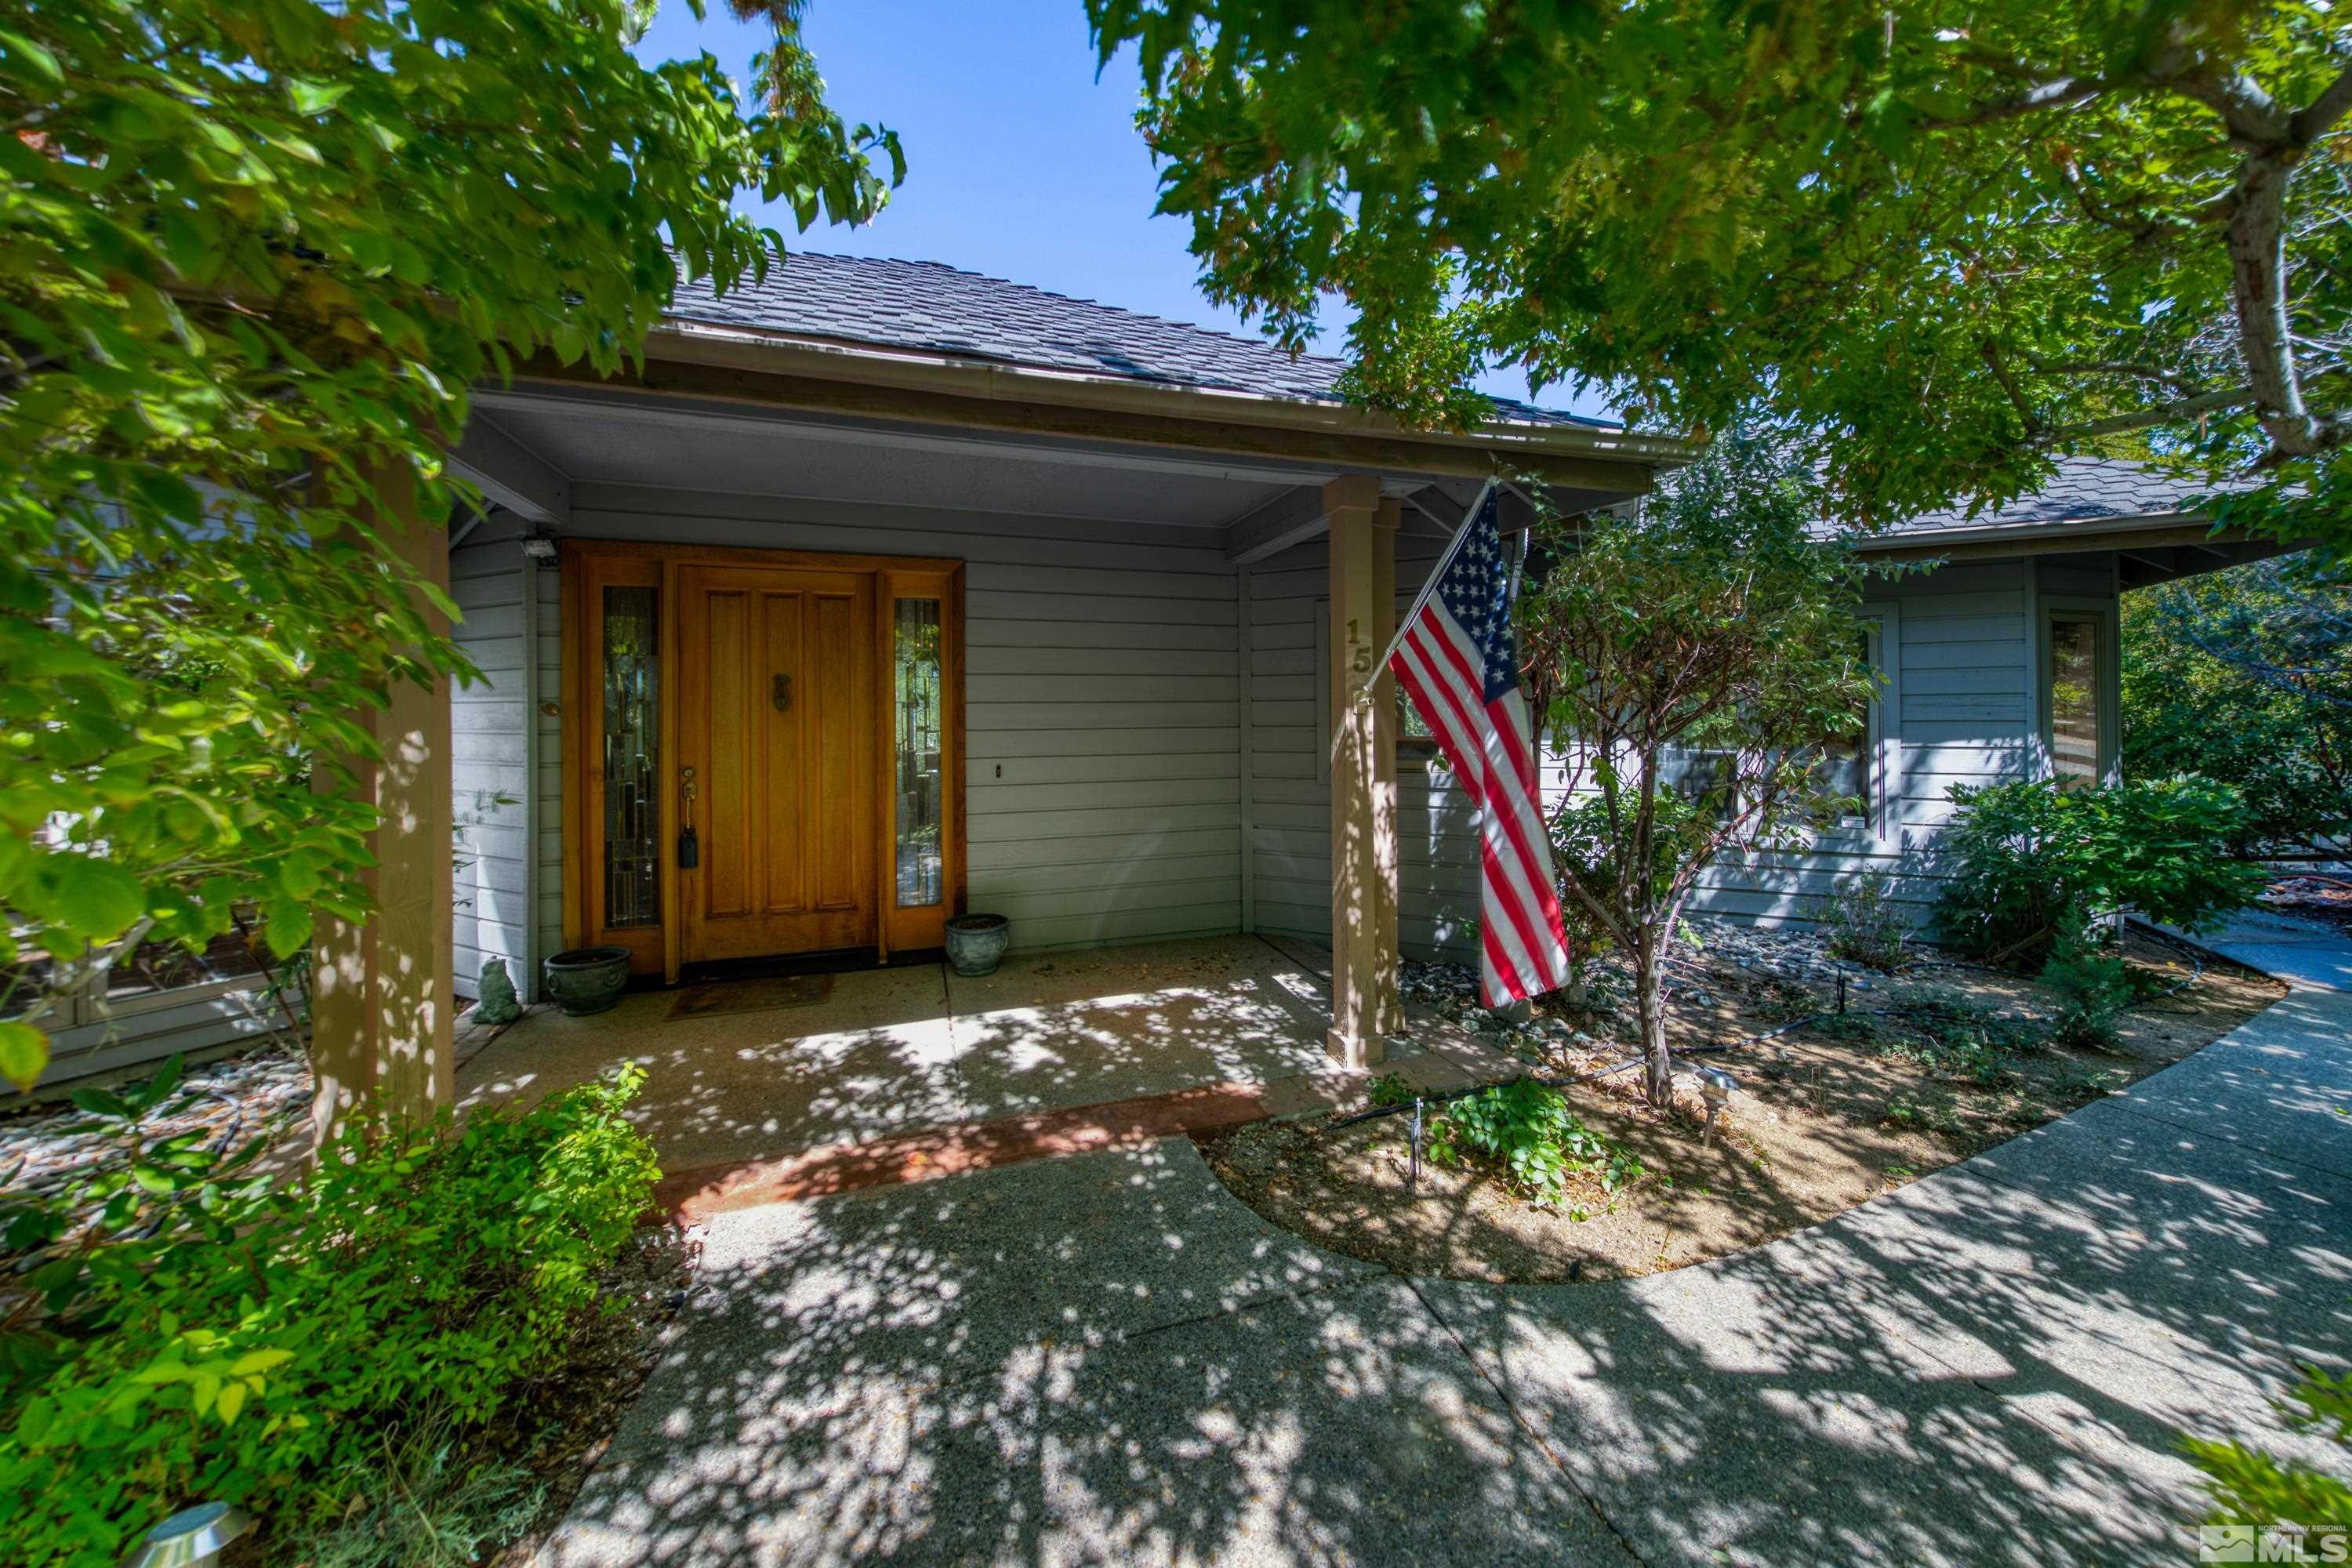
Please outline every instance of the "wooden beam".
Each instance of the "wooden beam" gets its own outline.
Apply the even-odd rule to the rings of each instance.
[[[570,521],[571,480],[567,475],[478,412],[467,424],[463,440],[448,458],[450,469],[475,483],[490,501],[535,523],[560,529]]]
[[[381,821],[367,841],[374,863],[362,877],[375,906],[362,922],[320,916],[312,945],[313,1147],[320,1148],[353,1121],[422,1117],[454,1101],[452,947],[454,918],[451,681],[443,676],[425,684],[389,679],[383,708],[365,707],[352,717],[374,741],[377,753],[313,769],[315,790],[351,793],[377,809]],[[414,473],[402,465],[373,475],[385,511],[373,520],[384,548],[443,594],[449,583],[446,532],[416,514]],[[448,622],[419,595],[417,608],[433,632],[446,636]]]
[[[1223,531],[1225,560],[1237,567],[1248,565],[1323,535],[1328,524],[1322,487],[1301,487],[1280,495],[1227,525]]]
[[[1326,1039],[1327,1053],[1346,1068],[1361,1070],[1385,1059],[1385,1037],[1402,1027],[1397,991],[1399,856],[1395,770],[1396,710],[1393,677],[1374,666],[1392,632],[1396,611],[1395,546],[1401,511],[1399,501],[1382,497],[1371,475],[1346,475],[1326,486],[1323,507],[1329,519],[1329,660],[1332,944],[1332,1024]]]

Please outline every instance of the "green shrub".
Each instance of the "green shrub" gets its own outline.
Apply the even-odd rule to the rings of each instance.
[[[1948,879],[1937,918],[1944,933],[1968,950],[2032,971],[2053,950],[2081,946],[2095,916],[2127,907],[2158,921],[2193,930],[2252,900],[2266,880],[2262,869],[2227,859],[2225,850],[2243,831],[2244,808],[2233,790],[2201,778],[2186,777],[2112,786],[2063,788],[2043,780],[1953,789],[1958,813],[1939,846]]]
[[[1429,1148],[1433,1159],[1444,1163],[1477,1164],[1496,1170],[1511,1186],[1541,1203],[1556,1205],[1565,1194],[1568,1178],[1575,1173],[1593,1173],[1605,1192],[1613,1193],[1639,1180],[1643,1173],[1639,1160],[1612,1141],[1588,1129],[1570,1110],[1560,1091],[1523,1078],[1453,1102],[1433,1124]]]
[[[2206,1475],[2205,1487],[2216,1505],[2209,1523],[2268,1529],[2284,1522],[2341,1528],[2352,1523],[2352,1487],[2344,1477],[2295,1459],[2284,1459],[2233,1440],[2217,1441],[2189,1437],[2182,1445],[2192,1463]],[[2352,1376],[2326,1373],[2314,1367],[2292,1396],[2300,1411],[2282,1403],[2279,1407],[2294,1429],[2317,1435],[2338,1447],[2340,1460],[2352,1460]],[[2321,1543],[2313,1542],[2311,1561],[2317,1561]]]
[[[253,1144],[218,1162],[189,1139],[136,1144],[143,1099],[89,1094],[83,1108],[128,1126],[138,1158],[72,1195],[105,1204],[97,1227],[80,1241],[64,1233],[70,1203],[20,1205],[6,1226],[10,1261],[47,1258],[31,1278],[47,1314],[11,1340],[0,1396],[0,1494],[19,1500],[10,1555],[33,1564],[112,1565],[139,1532],[175,1508],[211,1498],[242,1504],[270,1524],[294,1529],[342,1518],[370,1500],[359,1478],[379,1466],[390,1434],[430,1418],[462,1431],[489,1419],[522,1384],[558,1367],[576,1319],[599,1306],[599,1276],[626,1245],[658,1174],[650,1146],[621,1114],[643,1077],[633,1068],[613,1079],[564,1091],[528,1112],[347,1134],[301,1184],[282,1188],[250,1175]]]
[[[2090,951],[2067,951],[2053,954],[2042,972],[2041,982],[2056,993],[2060,1009],[2053,1029],[2058,1043],[2074,1047],[2109,1050],[2118,1046],[2120,1016],[2139,996],[2127,967],[2118,957]]]
[[[1401,1074],[1386,1073],[1375,1077],[1369,1088],[1369,1103],[1375,1108],[1411,1103],[1423,1093]]]
[[[1889,879],[1881,873],[1870,872],[1843,879],[1835,892],[1821,900],[1814,914],[1831,955],[1884,973],[1892,973],[1902,965],[1912,932],[1910,921],[1891,899]]]

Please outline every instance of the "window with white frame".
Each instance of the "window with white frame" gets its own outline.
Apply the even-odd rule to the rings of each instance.
[[[2042,738],[2052,777],[2061,784],[2095,785],[2105,781],[2112,770],[2116,752],[2116,710],[2112,617],[2105,609],[2052,607],[2045,613],[2042,651]]]
[[[1817,781],[1820,794],[1833,805],[1823,826],[1846,832],[1866,832],[1874,837],[1887,837],[1887,817],[1895,762],[1886,716],[1889,697],[1886,683],[1889,611],[1866,611],[1856,629],[1854,655],[1874,675],[1877,683],[1872,696],[1856,707],[1849,729],[1827,741],[1823,766]]]

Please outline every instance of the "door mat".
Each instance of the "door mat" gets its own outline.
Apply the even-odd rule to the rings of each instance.
[[[670,1020],[808,1006],[824,1001],[833,990],[834,977],[829,974],[809,974],[707,982],[690,984],[679,990],[667,1017]]]

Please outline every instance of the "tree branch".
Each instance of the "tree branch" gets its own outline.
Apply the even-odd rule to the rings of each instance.
[[[2035,437],[2035,445],[2053,446],[2097,437],[2145,429],[2216,411],[2243,405],[2256,399],[2253,387],[2243,385],[2181,398],[2128,414],[2043,430]]]

